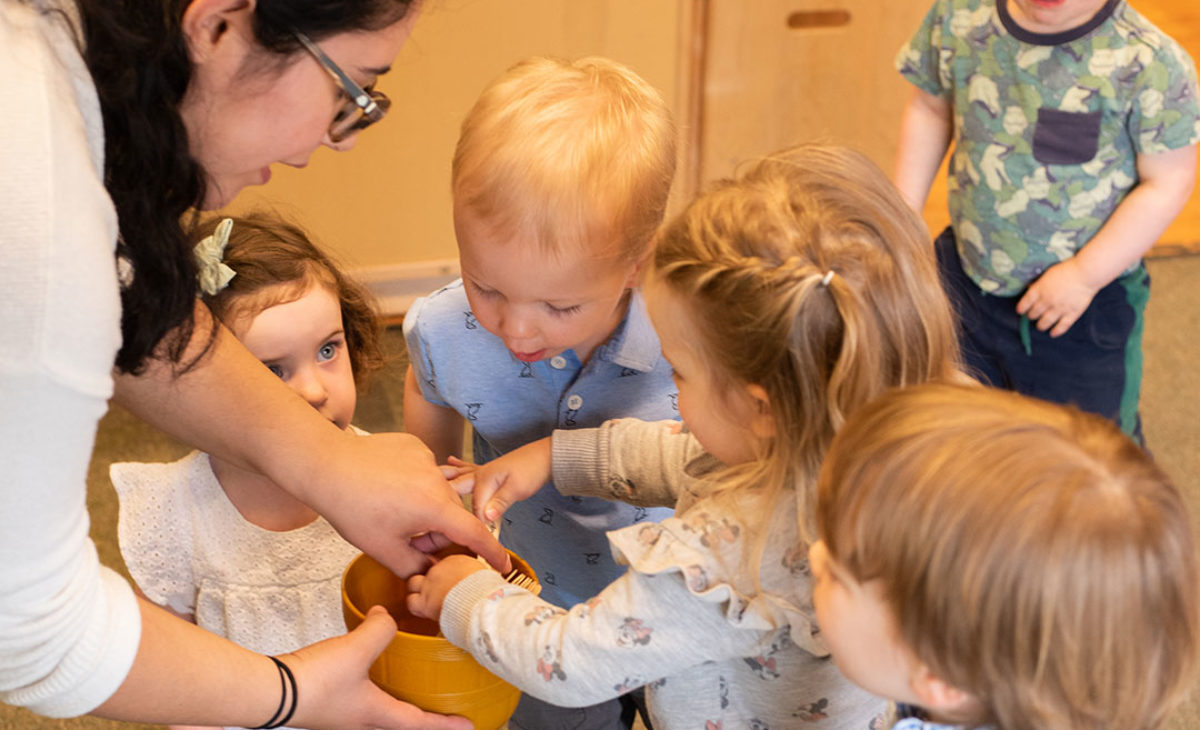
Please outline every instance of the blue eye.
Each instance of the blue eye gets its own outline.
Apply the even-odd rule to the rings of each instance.
[[[273,374],[282,379],[284,379],[284,374],[282,369],[280,366],[271,364],[266,364],[266,366]]]
[[[325,362],[333,359],[337,354],[339,343],[334,342],[330,342],[323,345],[318,351],[317,358],[318,362]]]

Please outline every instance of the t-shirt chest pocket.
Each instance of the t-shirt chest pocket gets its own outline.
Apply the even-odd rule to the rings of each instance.
[[[1086,112],[1070,112],[1044,107],[1039,109],[1033,140],[1033,155],[1039,162],[1049,165],[1077,165],[1090,161],[1097,153],[1103,112],[1099,110]]]

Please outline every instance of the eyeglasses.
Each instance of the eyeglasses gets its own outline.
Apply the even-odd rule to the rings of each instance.
[[[367,127],[383,119],[391,105],[390,99],[383,93],[369,86],[365,89],[357,84],[339,67],[310,39],[304,34],[298,31],[293,31],[294,35],[341,87],[348,99],[332,120],[328,132],[331,142],[340,142]]]

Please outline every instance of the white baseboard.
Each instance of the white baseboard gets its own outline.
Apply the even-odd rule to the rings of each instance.
[[[454,258],[390,265],[359,268],[350,272],[355,278],[363,283],[377,300],[382,315],[386,318],[402,316],[415,299],[430,293],[459,277],[459,261]]]

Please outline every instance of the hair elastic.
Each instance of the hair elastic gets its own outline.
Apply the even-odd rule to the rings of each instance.
[[[834,270],[830,269],[824,275],[821,281],[821,285],[827,287],[830,283],[835,274]]]
[[[279,707],[269,720],[263,725],[257,726],[252,730],[270,730],[284,726],[291,718],[295,711],[298,699],[298,691],[295,678],[289,667],[277,657],[267,656],[275,664],[281,680],[281,699]],[[288,703],[289,696],[289,685],[290,687],[290,707]]]

